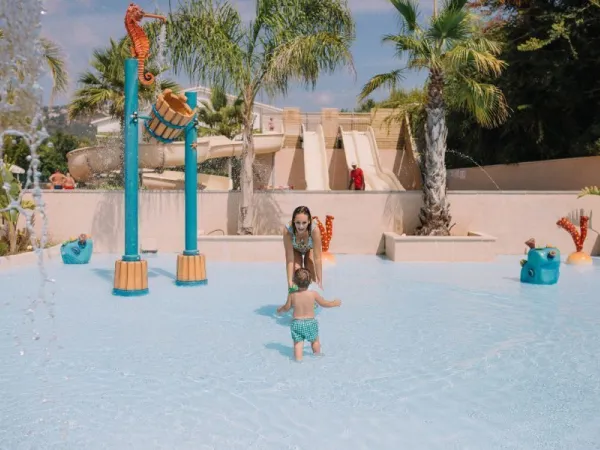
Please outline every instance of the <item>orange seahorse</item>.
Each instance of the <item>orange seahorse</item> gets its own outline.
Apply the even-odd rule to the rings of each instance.
[[[155,18],[166,22],[166,17],[154,14],[145,13],[137,4],[130,3],[125,16],[125,27],[132,43],[131,48],[131,55],[138,59],[138,77],[140,84],[148,86],[154,82],[154,75],[149,72],[145,73],[145,61],[149,56],[149,48],[150,50],[149,40],[139,22],[144,18]]]

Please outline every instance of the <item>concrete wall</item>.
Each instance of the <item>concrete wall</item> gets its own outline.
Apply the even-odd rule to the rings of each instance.
[[[304,204],[323,220],[326,214],[334,215],[334,233],[330,250],[335,253],[374,254],[383,251],[382,236],[384,232],[411,233],[418,224],[418,214],[422,199],[420,192],[379,193],[375,192],[283,192],[257,192],[255,196],[257,212],[256,229],[260,234],[279,234],[283,223],[289,221],[294,207]],[[600,199],[594,197],[576,198],[576,192],[450,192],[451,213],[456,225],[453,230],[458,236],[469,231],[479,231],[497,237],[497,252],[508,254],[523,254],[525,240],[533,236],[541,244],[558,245],[565,254],[574,248],[569,234],[555,225],[557,219],[583,207],[588,214],[592,209],[600,218]],[[54,240],[61,240],[83,233],[92,233],[98,251],[120,253],[123,249],[123,191],[76,191],[48,191],[44,193],[49,221],[49,233]],[[140,196],[140,232],[141,244],[152,242],[163,252],[176,252],[184,249],[184,196],[182,191],[141,191]],[[216,230],[213,234],[234,234],[237,226],[238,192],[198,192],[198,228],[206,233]],[[595,232],[589,232],[585,250],[600,254],[600,243]]]
[[[579,190],[586,186],[600,185],[600,156],[586,157],[530,162],[508,165],[495,165],[463,169],[453,169],[448,171],[448,189],[457,190]]]

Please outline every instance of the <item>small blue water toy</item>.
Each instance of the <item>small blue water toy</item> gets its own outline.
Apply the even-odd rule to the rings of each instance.
[[[560,263],[561,261],[559,248],[548,246],[541,248],[536,247],[533,237],[525,243],[529,248],[527,259],[521,260],[521,269],[520,282],[541,285],[551,285],[557,283],[560,275]]]
[[[62,260],[64,264],[86,264],[90,261],[93,251],[93,242],[91,238],[85,234],[81,234],[77,239],[71,239],[63,243],[60,250]]]

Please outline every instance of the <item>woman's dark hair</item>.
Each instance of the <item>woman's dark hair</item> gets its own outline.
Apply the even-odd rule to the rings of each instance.
[[[295,224],[295,219],[298,214],[306,214],[308,217],[308,228],[307,230],[310,237],[312,230],[312,216],[310,211],[308,207],[304,206],[299,206],[293,211],[292,220],[292,228],[294,232],[295,235],[297,232]]]

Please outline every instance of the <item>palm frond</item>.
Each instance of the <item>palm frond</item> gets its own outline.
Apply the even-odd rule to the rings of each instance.
[[[247,74],[244,64],[246,56],[242,50],[241,44],[247,36],[247,31],[237,10],[230,3],[215,4],[211,0],[182,2],[176,13],[170,15],[167,27],[167,43],[172,61],[175,74],[185,73],[195,81],[206,82],[212,85],[227,85],[231,83],[239,86],[240,82]]]
[[[499,76],[507,64],[488,51],[480,51],[472,46],[469,41],[462,44],[457,44],[445,54],[445,61],[446,69],[450,72],[455,71],[463,71],[470,67],[481,75],[495,77]]]
[[[410,35],[386,35],[382,38],[382,42],[387,43],[392,43],[395,45],[397,57],[402,58],[407,55],[407,68],[414,68],[427,67],[433,55],[434,51],[429,41],[423,37],[422,33],[417,33]],[[420,66],[418,65],[419,61],[424,63]]]
[[[314,34],[297,36],[278,46],[274,50],[265,68],[262,79],[269,93],[279,92],[285,94],[290,80],[296,80],[313,89],[321,72],[333,73],[339,66],[347,66],[352,74],[356,74],[350,49],[350,43],[347,37],[327,32],[320,32]]]
[[[509,115],[509,108],[503,93],[498,87],[492,84],[480,82],[473,78],[457,73],[449,83],[446,97],[450,108],[468,113],[473,116],[477,123],[486,128],[493,128],[505,122]]]
[[[444,8],[436,17],[432,18],[430,27],[427,32],[428,37],[432,40],[437,42],[439,47],[446,49],[452,46],[454,42],[459,42],[469,37],[470,25],[468,20],[469,14],[465,9],[448,9]]]
[[[387,87],[394,91],[397,87],[398,83],[404,79],[403,70],[399,69],[390,72],[376,75],[371,78],[363,87],[359,96],[359,101],[363,100],[372,93],[376,90],[383,87]]]
[[[390,0],[390,2],[395,8],[399,14],[401,19],[401,28],[404,33],[409,32],[413,32],[419,28],[418,21],[420,13],[419,14],[418,3],[414,0]]]
[[[577,198],[580,198],[589,195],[593,195],[597,196],[600,195],[600,188],[596,186],[589,186],[591,187],[586,187],[581,190]]]
[[[469,0],[446,0],[443,5],[442,10],[454,11],[463,10],[467,4]]]
[[[66,64],[62,50],[57,44],[52,41],[45,38],[41,38],[40,41],[43,53],[43,57],[51,73],[53,82],[53,94],[62,93],[67,91],[69,82],[68,74],[66,68]]]

